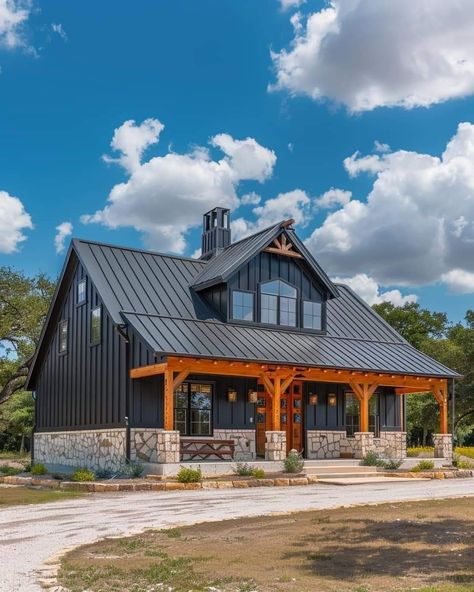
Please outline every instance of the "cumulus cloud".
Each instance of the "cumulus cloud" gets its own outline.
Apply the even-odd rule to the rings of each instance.
[[[374,151],[380,153],[384,153],[392,151],[390,147],[387,143],[383,143],[375,139],[374,144]]]
[[[380,107],[398,106],[403,108],[424,107],[454,98],[471,95],[474,91],[474,3],[470,0],[457,0],[453,3],[442,0],[399,0],[395,2],[367,0],[331,0],[328,6],[307,16],[304,22],[301,17],[293,21],[294,37],[289,48],[272,54],[277,80],[269,89],[287,90],[292,94],[303,94],[317,100],[324,98],[343,104],[352,112],[368,111]]]
[[[323,209],[330,209],[334,207],[346,205],[351,200],[352,194],[350,191],[343,190],[335,188],[331,188],[320,196],[315,200],[315,204],[318,208]]]
[[[20,199],[11,195],[5,191],[0,191],[0,253],[10,254],[18,250],[19,244],[27,238],[22,230],[33,228],[31,217],[26,211]]]
[[[254,192],[249,192],[251,193],[245,194],[243,195],[240,200],[241,205],[257,205],[259,204],[261,200],[261,196]]]
[[[285,11],[288,10],[292,9],[297,8],[306,2],[306,0],[279,0],[280,5],[281,9]]]
[[[198,147],[185,154],[169,152],[163,156],[156,156],[143,163],[142,158],[145,149],[158,141],[164,124],[155,119],[148,119],[139,125],[132,121],[127,121],[115,131],[111,146],[121,154],[116,158],[106,157],[107,162],[118,162],[128,174],[127,180],[114,186],[110,192],[106,206],[91,215],[85,215],[80,219],[85,223],[100,223],[110,228],[131,226],[143,234],[147,247],[183,253],[186,247],[185,234],[190,228],[199,224],[203,213],[217,205],[224,207],[237,208],[240,204],[236,189],[241,181],[250,180],[262,182],[271,176],[276,160],[274,152],[262,146],[253,138],[238,140],[227,134],[218,134],[209,140],[210,147],[224,153],[220,159],[212,159],[209,148]]]
[[[51,25],[53,32],[54,32],[60,36],[63,41],[68,41],[68,37],[65,30],[64,29],[63,25],[60,23],[52,23]]]
[[[352,200],[336,211],[329,214],[320,228],[316,229],[307,241],[307,245],[317,256],[319,261],[335,276],[350,276],[360,273],[367,273],[382,285],[425,285],[440,281],[447,282],[454,291],[470,291],[472,287],[470,274],[474,274],[474,124],[462,122],[440,157],[402,150],[390,153],[370,156],[370,167],[366,157],[352,156],[346,168],[352,176],[365,172],[374,175],[375,179],[366,201]]]
[[[474,273],[472,272],[461,269],[453,269],[441,276],[442,281],[447,285],[450,290],[456,293],[474,293]]]
[[[72,235],[73,229],[73,225],[69,222],[65,221],[60,224],[56,227],[57,233],[54,239],[54,242],[56,253],[59,254],[63,252],[65,248],[65,242],[67,238]]]
[[[31,4],[29,0],[0,0],[0,47],[4,47],[10,49],[14,49],[20,47],[26,47],[24,35],[24,26],[30,15]]]
[[[306,225],[311,203],[311,199],[304,191],[298,189],[284,193],[280,193],[277,197],[266,200],[263,205],[253,208],[252,212],[257,219],[253,222],[242,217],[237,219],[232,222],[232,228],[233,238],[237,240],[274,224],[285,219],[293,218],[296,224],[302,226]]]
[[[389,302],[396,306],[402,306],[408,303],[417,302],[418,298],[415,294],[404,295],[397,289],[390,290],[383,292],[377,282],[366,274],[362,273],[352,277],[340,278],[336,277],[331,279],[336,283],[346,284],[364,300],[370,305],[379,304],[385,302]]]

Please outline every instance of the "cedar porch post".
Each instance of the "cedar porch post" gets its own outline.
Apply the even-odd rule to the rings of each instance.
[[[172,431],[174,427],[173,408],[174,386],[173,387],[174,377],[173,370],[170,370],[168,366],[164,373],[164,431]]]
[[[439,405],[440,411],[440,434],[445,434],[449,433],[448,426],[448,400],[447,383],[437,386],[433,387],[432,392]]]
[[[274,389],[272,405],[272,431],[281,431],[281,421],[280,417],[281,413],[281,376],[275,376],[274,381]]]
[[[356,383],[349,383],[356,396],[359,400],[360,412],[360,432],[369,432],[369,403],[371,398],[378,386],[378,384],[370,384],[364,383],[360,384]]]

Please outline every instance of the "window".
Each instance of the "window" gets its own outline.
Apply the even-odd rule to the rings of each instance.
[[[303,301],[303,327],[305,328],[321,330],[322,328],[322,306],[320,302]]]
[[[91,310],[90,335],[90,340],[92,345],[99,344],[101,340],[101,310],[100,306]]]
[[[346,426],[346,431],[348,436],[354,436],[354,433],[360,431],[360,405],[358,400],[353,393],[346,393],[345,402]],[[375,437],[379,437],[379,398],[377,394],[374,394],[369,401],[369,431],[374,433]]]
[[[260,293],[260,321],[263,323],[284,325],[285,326],[296,326],[296,306],[297,290],[292,286],[280,280],[276,280],[261,284]]]
[[[249,321],[254,321],[254,297],[253,293],[234,290],[232,296],[232,315],[233,319]]]
[[[83,279],[78,282],[77,287],[77,304],[82,304],[86,302],[86,279]]]
[[[59,354],[67,353],[68,339],[68,320],[64,320],[59,323]]]
[[[174,393],[174,428],[179,431],[181,435],[202,436],[209,436],[212,432],[211,426],[212,412],[212,385],[206,384],[189,383],[183,382]]]

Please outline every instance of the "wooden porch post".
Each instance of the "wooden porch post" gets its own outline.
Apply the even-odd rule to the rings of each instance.
[[[435,386],[432,391],[434,396],[437,401],[439,405],[440,411],[440,434],[445,434],[449,433],[448,424],[448,401],[447,382],[439,386]]]
[[[281,376],[275,376],[274,381],[274,391],[272,405],[272,427],[273,431],[281,431],[281,420],[280,416],[281,406]]]
[[[164,373],[164,429],[167,431],[172,431],[174,427],[173,409],[174,387],[173,388],[174,377],[173,370],[169,370],[168,366]]]
[[[360,432],[369,432],[369,403],[371,398],[378,386],[378,384],[369,384],[365,383],[361,384],[355,383],[350,383],[350,386],[359,400],[360,412]]]

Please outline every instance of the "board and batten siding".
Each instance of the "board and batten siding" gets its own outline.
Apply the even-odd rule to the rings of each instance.
[[[103,305],[95,288],[86,273],[82,265],[78,262],[71,278],[48,349],[41,366],[35,389],[37,402],[36,432],[46,431],[80,429],[95,429],[107,427],[116,427],[124,425],[126,412],[126,385],[127,377],[125,340],[121,337]],[[90,311],[97,306],[101,306],[102,324],[101,342],[95,346],[90,344]],[[63,320],[68,320],[68,337],[67,352],[63,354],[59,353],[59,323]],[[77,282],[86,278],[86,303],[77,304]]]

